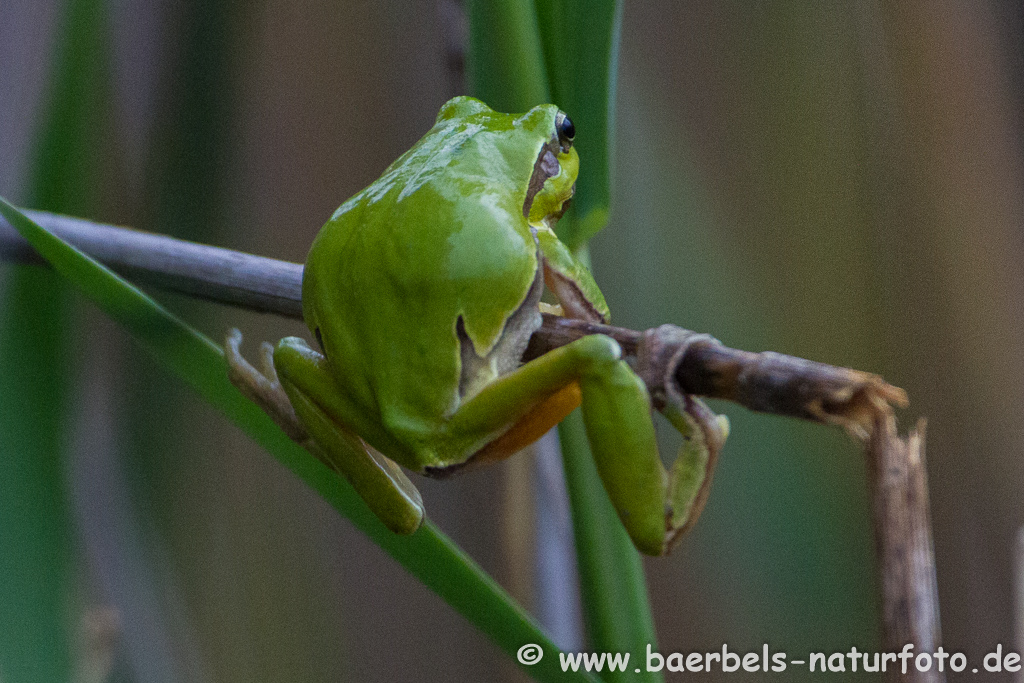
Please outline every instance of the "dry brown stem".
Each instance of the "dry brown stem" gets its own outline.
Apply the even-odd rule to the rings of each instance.
[[[898,436],[894,419],[880,418],[869,441],[867,450],[873,505],[873,513],[883,608],[883,652],[900,652],[907,643],[913,644],[915,654],[935,652],[941,643],[939,612],[924,453],[924,419],[905,439]],[[888,680],[917,683],[940,683],[946,678],[934,665],[928,672],[919,672],[912,665],[906,675],[895,669],[888,672]]]
[[[636,356],[642,344],[652,358],[652,370],[641,374],[655,400],[665,389],[664,383],[672,380],[678,393],[729,400],[756,411],[839,425],[863,441],[869,437],[879,416],[892,415],[891,405],[906,406],[908,401],[904,391],[887,383],[877,375],[829,365],[773,352],[756,353],[729,348],[710,336],[667,325],[641,332],[569,319],[545,314],[543,326],[533,337],[525,357],[530,359],[587,334],[601,333],[616,338],[626,356]]]

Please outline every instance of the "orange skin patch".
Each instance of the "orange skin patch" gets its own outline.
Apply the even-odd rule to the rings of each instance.
[[[533,443],[580,405],[581,393],[578,383],[572,382],[537,404],[518,422],[504,434],[484,447],[470,458],[474,465],[502,460],[510,456],[521,449]]]

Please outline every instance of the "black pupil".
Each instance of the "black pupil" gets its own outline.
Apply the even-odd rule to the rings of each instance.
[[[570,141],[574,140],[575,134],[575,127],[571,120],[567,115],[562,118],[560,129],[560,133],[562,137]]]

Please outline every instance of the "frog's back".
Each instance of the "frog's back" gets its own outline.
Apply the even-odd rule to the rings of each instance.
[[[439,117],[438,125],[371,185],[345,203],[319,233],[307,260],[303,295],[306,319],[323,346],[341,388],[414,453],[427,445],[459,403],[460,351],[459,320],[478,355],[485,355],[499,339],[507,319],[525,300],[537,273],[537,247],[522,211],[537,149],[508,149],[508,131],[495,132],[495,122],[461,118],[445,127]]]

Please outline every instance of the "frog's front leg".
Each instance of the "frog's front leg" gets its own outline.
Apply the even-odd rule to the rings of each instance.
[[[360,421],[354,410],[340,393],[327,366],[329,361],[298,337],[283,338],[271,352],[269,343],[264,345],[262,374],[246,362],[239,352],[241,334],[234,329],[226,339],[225,350],[231,379],[245,395],[260,405],[288,435],[330,467],[343,475],[382,522],[395,533],[408,534],[418,529],[424,517],[424,508],[419,492],[398,465],[368,445],[354,433],[351,425]]]
[[[513,425],[533,407],[573,382],[581,389],[583,415],[595,462],[605,488],[623,524],[639,551],[653,555],[665,554],[679,534],[687,529],[700,511],[714,461],[703,440],[708,434],[695,432],[691,411],[680,408],[668,411],[672,423],[689,437],[671,470],[667,472],[659,457],[651,413],[651,402],[644,384],[622,359],[618,343],[602,334],[585,337],[547,353],[492,383],[458,409],[448,424],[446,437],[455,443],[491,438],[511,421]],[[713,430],[721,428],[712,415],[705,424]],[[720,432],[711,436],[725,438]]]

